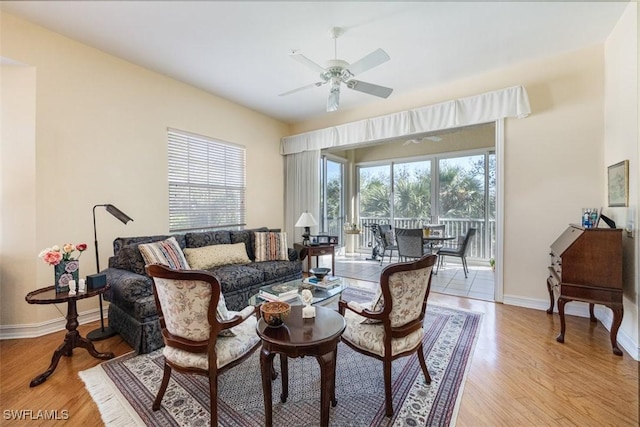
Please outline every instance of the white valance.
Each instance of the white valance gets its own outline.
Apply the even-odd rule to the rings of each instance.
[[[281,143],[281,154],[288,154],[363,143],[408,135],[490,122],[509,117],[524,118],[531,112],[527,93],[521,85],[499,90],[392,114],[377,117],[282,138]]]

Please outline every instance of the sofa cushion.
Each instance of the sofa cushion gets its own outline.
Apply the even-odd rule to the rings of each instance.
[[[256,262],[281,260],[285,261],[289,259],[288,255],[287,240],[286,232],[257,232],[255,235],[255,258]]]
[[[264,275],[264,281],[268,282],[285,277],[289,277],[296,274],[301,274],[302,271],[301,262],[281,261],[265,261],[263,262],[256,262],[250,265],[252,268],[262,271]]]
[[[270,230],[266,227],[262,227],[260,228],[244,230],[234,230],[230,232],[231,243],[244,243],[246,247],[246,251],[248,256],[251,261],[255,261],[255,253],[254,249],[255,245],[255,232],[266,232]]]
[[[230,231],[226,230],[217,230],[217,231],[190,233],[185,234],[186,247],[191,248],[195,248],[219,244],[231,244]]]
[[[250,260],[246,252],[246,248],[243,242],[234,244],[227,244],[213,245],[196,248],[185,248],[183,251],[189,265],[193,269],[204,270],[219,266],[231,264],[249,264]]]
[[[148,264],[162,264],[174,269],[190,269],[189,265],[186,260],[182,251],[174,237],[169,237],[171,238],[162,241],[139,245],[139,249],[147,265]]]
[[[145,262],[137,245],[129,245],[122,247],[114,257],[110,267],[131,271],[138,274],[146,274],[144,269],[145,265]]]
[[[186,246],[185,234],[176,234],[174,235],[157,235],[151,236],[129,237],[121,237],[114,239],[113,246],[115,255],[118,255],[119,251],[125,246],[136,245],[143,243],[148,243],[165,240],[170,237],[174,237],[182,249]]]
[[[259,285],[264,281],[264,274],[262,271],[252,268],[253,264],[249,265],[244,265],[237,264],[233,265],[227,265],[213,268],[208,270],[217,277],[220,283],[222,293],[228,293],[237,290]]]

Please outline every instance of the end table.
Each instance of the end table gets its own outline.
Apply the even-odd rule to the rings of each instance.
[[[30,387],[34,387],[43,383],[53,372],[56,368],[61,356],[71,357],[74,348],[79,347],[85,348],[93,357],[100,359],[107,360],[116,356],[111,352],[101,353],[96,350],[93,343],[87,339],[81,336],[77,329],[79,324],[77,320],[78,316],[76,302],[77,300],[96,296],[102,294],[108,290],[110,286],[108,285],[103,288],[95,290],[70,295],[66,292],[56,293],[54,286],[42,288],[28,293],[25,298],[26,302],[30,304],[53,304],[67,302],[67,321],[66,325],[67,333],[63,342],[54,352],[49,368],[43,373],[39,375],[31,381]]]

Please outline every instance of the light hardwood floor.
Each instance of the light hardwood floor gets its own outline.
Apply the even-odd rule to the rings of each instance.
[[[466,383],[457,420],[457,426],[638,426],[638,376],[639,364],[626,353],[621,358],[612,354],[608,333],[600,323],[592,324],[585,318],[568,317],[565,345],[554,341],[559,329],[559,315],[549,316],[546,312],[433,293],[428,302],[485,313]],[[72,358],[63,357],[56,370],[44,384],[34,388],[29,387],[29,381],[48,367],[52,353],[65,336],[62,331],[38,338],[0,341],[0,406],[3,412],[0,425],[58,425],[61,421],[15,422],[7,423],[4,417],[7,410],[48,410],[69,411],[69,425],[100,425],[100,415],[77,373],[101,362],[82,349],[75,349]],[[95,344],[99,351],[112,351],[119,356],[132,349],[117,336]],[[97,322],[79,327],[83,335],[97,326]]]

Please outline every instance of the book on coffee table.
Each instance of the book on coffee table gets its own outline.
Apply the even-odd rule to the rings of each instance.
[[[332,276],[327,276],[320,280],[315,277],[309,277],[303,280],[304,283],[311,284],[324,289],[333,287],[336,285],[340,284],[342,279],[340,277]]]
[[[298,293],[298,286],[293,284],[285,283],[280,284],[276,284],[270,285],[260,288],[259,296],[264,299],[271,301],[285,301],[290,300],[297,297]]]

